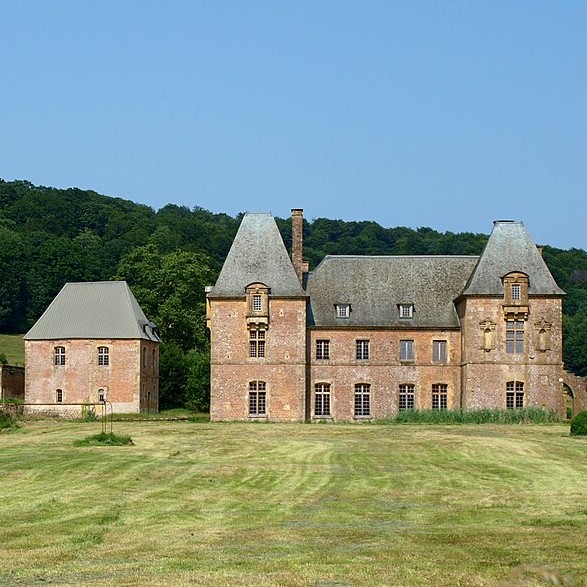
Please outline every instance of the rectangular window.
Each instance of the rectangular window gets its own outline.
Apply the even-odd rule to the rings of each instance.
[[[524,385],[523,382],[516,381],[506,382],[506,408],[509,409],[524,408],[524,393],[523,389]]]
[[[265,330],[259,330],[251,329],[249,332],[249,357],[254,358],[265,358],[265,350],[266,334]]]
[[[364,360],[369,359],[369,340],[356,340],[356,360]]]
[[[142,364],[143,368],[146,368],[147,366],[147,349],[148,348],[144,347],[142,349]]]
[[[107,347],[102,346],[98,347],[98,365],[101,366],[108,366],[109,364],[109,348]]]
[[[58,366],[62,366],[65,365],[65,347],[59,346],[54,348],[54,365]]]
[[[56,403],[63,403],[63,393],[62,389],[57,389],[56,392]]]
[[[262,296],[259,294],[253,294],[252,299],[252,308],[254,312],[260,312],[262,309]]]
[[[414,361],[414,340],[400,340],[400,361]]]
[[[316,340],[316,360],[329,360],[329,340]]]
[[[447,400],[448,384],[432,384],[432,409],[443,410],[447,410]]]
[[[330,399],[330,384],[324,384],[320,383],[315,385],[315,395],[314,416],[331,416]]]
[[[433,362],[447,362],[447,340],[433,340]]]
[[[249,416],[266,416],[266,383],[262,381],[254,381],[249,383]]]
[[[399,410],[403,411],[415,408],[415,385],[411,384],[403,384],[399,386]]]
[[[506,352],[510,354],[520,354],[524,352],[524,320],[508,320],[506,323]]]
[[[521,300],[521,285],[519,284],[512,284],[511,289],[511,297],[513,301],[517,301]]]
[[[413,316],[413,305],[411,304],[400,304],[399,307],[399,317],[402,318],[412,318]]]
[[[363,417],[370,416],[370,384],[355,384],[354,403],[354,417]]]
[[[336,317],[339,318],[349,318],[350,316],[350,304],[337,304],[336,307]]]

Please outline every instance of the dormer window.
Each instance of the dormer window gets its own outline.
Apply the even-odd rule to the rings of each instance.
[[[414,307],[413,304],[400,304],[398,305],[399,311],[399,317],[402,319],[406,319],[413,318],[413,311]]]
[[[503,304],[504,308],[504,312],[506,319],[527,319],[529,311],[528,299],[529,279],[525,273],[519,272],[513,272],[506,275],[502,278],[504,293],[504,299]]]
[[[511,285],[511,297],[512,301],[517,301],[521,300],[521,284],[517,283],[515,283]]]
[[[336,317],[339,318],[349,318],[350,316],[350,304],[336,304]]]
[[[252,283],[246,289],[247,313],[247,325],[253,325],[267,327],[269,322],[269,288],[265,285],[261,283]]]

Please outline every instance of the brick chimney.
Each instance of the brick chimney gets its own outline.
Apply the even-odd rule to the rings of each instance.
[[[291,254],[292,258],[292,264],[300,282],[302,281],[304,270],[307,270],[303,261],[303,209],[291,209],[292,219],[292,250]]]

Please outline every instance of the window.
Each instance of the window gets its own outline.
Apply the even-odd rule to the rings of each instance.
[[[147,349],[148,348],[144,347],[142,349],[142,364],[143,368],[146,368],[147,366]]]
[[[154,371],[156,368],[156,357],[157,359],[156,351],[154,348],[152,351],[152,367]]]
[[[511,285],[511,299],[514,301],[520,301],[521,299],[521,286],[519,283],[515,283]]]
[[[350,316],[350,304],[337,304],[336,307],[336,317],[339,318],[349,318]]]
[[[432,384],[432,409],[443,410],[447,410],[447,400],[448,384]]]
[[[98,391],[98,401],[102,403],[104,403],[106,399],[106,394],[104,389],[100,388]]]
[[[54,365],[58,366],[62,366],[65,365],[65,347],[59,346],[54,348]]]
[[[510,354],[519,354],[524,352],[524,320],[506,320],[506,352]]]
[[[57,389],[56,392],[56,403],[63,403],[63,390],[61,389]]]
[[[355,384],[354,401],[354,417],[363,417],[370,416],[370,384]]]
[[[517,381],[511,381],[506,383],[506,409],[524,408],[524,393],[523,389],[524,385],[523,382]]]
[[[414,361],[414,340],[400,340],[400,361]]]
[[[252,308],[254,312],[260,312],[262,309],[262,298],[261,294],[253,294],[252,297]]]
[[[402,411],[412,409],[414,409],[415,405],[415,386],[412,384],[403,384],[399,386],[399,410]]]
[[[413,304],[399,304],[399,317],[402,318],[412,318],[413,316]]]
[[[447,362],[447,340],[433,340],[433,362]]]
[[[109,348],[107,347],[102,346],[98,347],[98,365],[101,366],[108,366],[109,364]]]
[[[369,340],[356,340],[356,360],[364,360],[369,359]]]
[[[262,416],[266,416],[266,383],[262,381],[253,381],[249,383],[249,416],[257,417]]]
[[[249,358],[264,358],[265,356],[266,330],[262,330],[251,329],[249,332]]]
[[[316,340],[316,360],[329,360],[329,340]]]
[[[330,388],[330,384],[319,383],[315,385],[315,391],[314,414],[316,416],[331,416]]]

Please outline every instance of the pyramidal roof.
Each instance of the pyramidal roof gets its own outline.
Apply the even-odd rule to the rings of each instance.
[[[262,283],[269,287],[272,296],[285,297],[293,297],[306,296],[298,279],[273,216],[266,213],[246,213],[242,221],[215,285],[208,294],[209,297],[240,297],[245,295],[245,288],[252,283]]]
[[[521,272],[528,275],[529,281],[528,291],[529,295],[564,295],[564,291],[558,287],[548,268],[525,226],[520,222],[504,220],[494,222],[494,227],[484,250],[473,273],[462,295],[503,295],[503,287],[502,278],[510,272]]]
[[[125,281],[67,283],[58,294],[38,320],[23,338],[27,340],[96,339],[144,339],[158,342],[159,339],[155,331],[155,325],[147,319],[128,285]]]

